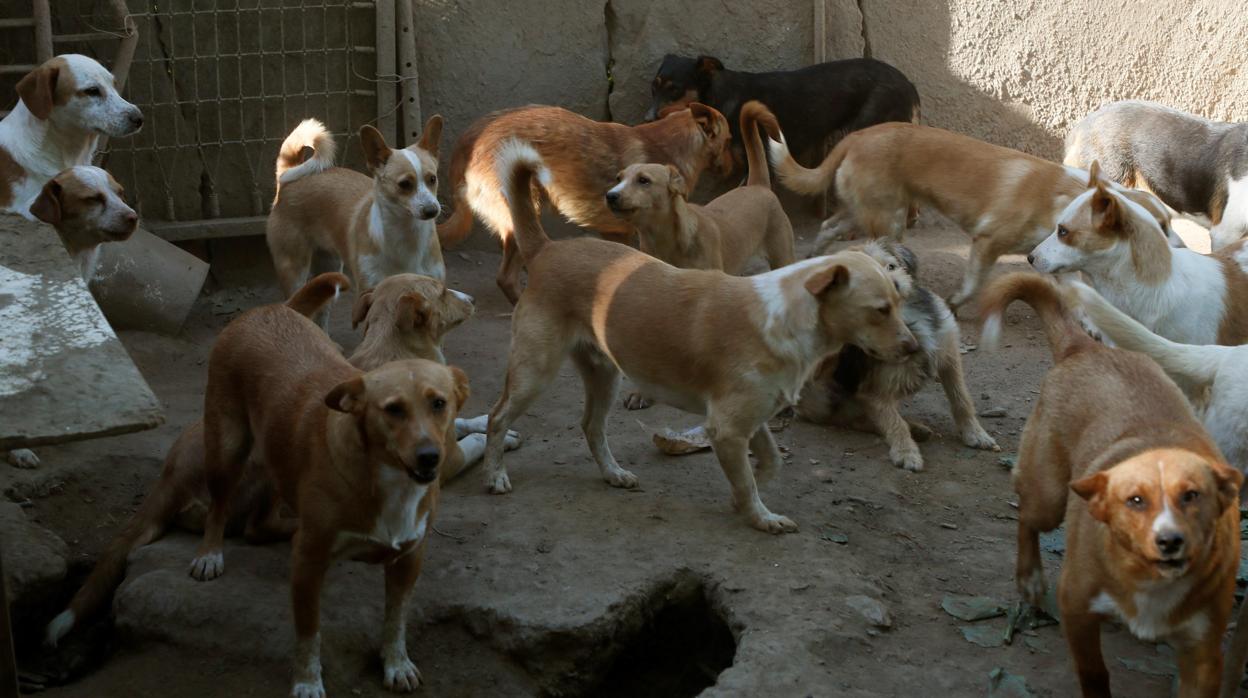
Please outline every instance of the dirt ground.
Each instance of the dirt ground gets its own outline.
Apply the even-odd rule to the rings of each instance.
[[[637,491],[614,490],[600,479],[578,428],[583,394],[572,366],[565,366],[553,387],[517,425],[525,444],[506,456],[515,490],[507,496],[487,495],[475,470],[447,487],[409,622],[410,652],[426,678],[425,695],[691,695],[715,680],[703,695],[849,696],[954,695],[1068,696],[1077,693],[1059,626],[1030,630],[1008,646],[983,647],[965,639],[962,628],[988,645],[999,645],[1007,621],[1002,616],[969,624],[941,610],[945,595],[980,595],[1013,604],[1015,509],[1006,466],[1051,357],[1031,310],[1020,306],[1008,313],[1002,350],[964,354],[968,384],[979,409],[1006,415],[981,419],[1003,448],[1001,454],[971,450],[957,442],[943,394],[934,384],[904,406],[903,414],[933,426],[939,437],[921,445],[928,468],[915,474],[892,467],[879,437],[794,422],[776,437],[791,456],[784,471],[761,492],[769,507],[799,523],[799,533],[775,537],[751,529],[731,510],[727,483],[710,452],[674,458],[657,452],[645,427],[693,425],[696,418],[669,408],[611,412],[609,432],[617,459],[642,479]],[[136,554],[116,603],[116,628],[105,622],[55,654],[38,648],[30,630],[58,608],[24,624],[18,641],[26,670],[54,676],[87,647],[106,657],[68,683],[45,690],[48,697],[148,696],[281,696],[288,690],[289,614],[285,578],[288,546],[249,547],[238,541],[226,553],[227,573],[211,584],[198,584],[184,574],[196,537],[179,533]],[[29,501],[27,513],[69,542],[79,576],[139,501],[177,432],[200,415],[207,352],[215,335],[236,311],[279,297],[268,284],[203,296],[181,336],[123,333],[123,342],[168,411],[166,425],[146,433],[40,450],[42,470],[10,474],[9,498]],[[376,653],[382,605],[381,572],[357,563],[338,563],[323,602],[326,682],[331,696],[384,695]],[[466,414],[485,412],[499,393],[507,356],[510,307],[492,282],[499,255],[481,247],[447,254],[451,285],[476,297],[477,315],[448,338],[447,357],[470,374],[474,389]],[[1119,696],[1168,696],[1170,663],[1165,652],[1111,625],[1104,634],[1105,654]],[[945,296],[955,288],[963,269],[967,238],[947,225],[926,220],[908,236],[921,261],[920,281]],[[891,627],[876,627],[846,599],[862,596],[879,601],[891,618]],[[357,341],[343,302],[335,309],[332,336],[349,350]],[[818,223],[796,219],[803,255]],[[974,324],[962,322],[965,342],[978,343]],[[1060,558],[1049,554],[1046,567],[1054,580]],[[1023,268],[1022,258],[1008,258],[1002,268]]]

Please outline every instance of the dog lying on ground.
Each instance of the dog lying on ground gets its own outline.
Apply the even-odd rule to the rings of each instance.
[[[428,528],[436,513],[441,468],[457,469],[454,418],[468,396],[468,378],[457,368],[422,359],[391,362],[365,373],[346,362],[328,336],[306,317],[283,305],[254,308],[235,319],[222,331],[210,353],[204,415],[205,472],[211,499],[201,545],[189,571],[200,582],[214,579],[223,573],[223,540],[231,509],[231,496],[252,454],[262,460],[281,500],[296,513],[297,526],[292,543],[291,579],[296,641],[292,695],[301,698],[323,697],[319,628],[321,587],[333,560],[346,557],[384,566],[386,596],[381,655],[385,687],[406,693],[420,686],[421,676],[406,651],[406,611],[411,589],[420,573]],[[295,363],[287,359],[293,352],[301,359]]]
[[[903,300],[902,317],[921,347],[920,351],[898,362],[883,362],[872,358],[856,346],[847,346],[821,366],[796,405],[797,414],[808,421],[845,427],[881,434],[889,444],[891,463],[916,472],[925,464],[915,439],[927,440],[932,432],[928,427],[906,421],[900,414],[899,402],[917,393],[929,379],[938,378],[945,392],[962,443],[973,448],[997,451],[999,447],[977,420],[973,403],[965,383],[960,352],[960,333],[952,312],[937,295],[917,284],[918,262],[911,249],[885,240],[868,243],[862,250],[883,266],[894,281]]]
[[[107,603],[125,575],[127,556],[135,549],[159,539],[171,527],[202,533],[210,499],[205,478],[203,420],[199,420],[184,430],[166,455],[160,478],[147,494],[139,509],[111,543],[67,608],[48,625],[44,641],[54,646],[83,619],[91,617]],[[402,274],[387,278],[377,287],[359,295],[353,314],[353,324],[364,326],[364,339],[348,360],[353,366],[366,372],[392,361],[419,358],[445,363],[441,345],[444,335],[474,313],[470,298],[429,277]],[[232,496],[227,532],[244,535],[248,542],[259,543],[289,538],[292,532],[289,522],[274,519],[272,509],[273,488],[260,459],[252,457]],[[478,461],[484,453],[486,415],[469,420],[455,418],[455,429],[462,458],[450,454],[439,471],[440,481],[446,484],[462,470]],[[327,273],[316,277],[287,301],[287,306],[310,318],[350,282],[340,273]],[[519,436],[511,431],[507,438],[507,448],[519,447]]]
[[[1027,257],[1036,270],[1048,273],[1083,272],[1089,281],[1110,303],[1141,322],[1146,328],[1172,341],[1189,344],[1248,344],[1248,244],[1240,242],[1208,256],[1189,249],[1170,249],[1159,234],[1158,217],[1138,203],[1142,191],[1132,195],[1100,178],[1098,165],[1094,162],[1083,192],[1072,200],[1056,220],[1057,226]]]
[[[431,116],[417,142],[403,149],[390,149],[381,133],[367,124],[360,129],[361,143],[371,177],[333,165],[336,148],[332,137],[317,120],[305,120],[284,140],[276,163],[277,194],[266,224],[266,239],[282,289],[288,296],[306,280],[316,250],[334,253],[343,261],[359,293],[373,287],[388,276],[401,273],[421,274],[444,282],[446,273],[435,221],[441,209],[437,199],[438,146],[442,128],[442,117]]]
[[[1248,471],[1248,388],[1248,345],[1229,346],[1181,344],[1157,335],[1112,305],[1093,289],[1079,282],[1073,282],[1071,287],[1096,327],[1119,348],[1142,353],[1155,360],[1186,394],[1193,408],[1229,463],[1242,472]]]
[[[1065,164],[1085,168],[1098,161],[1108,177],[1124,185],[1150,191],[1176,211],[1205,218],[1202,222],[1210,231],[1212,249],[1216,251],[1248,235],[1248,125],[1212,121],[1152,102],[1129,100],[1107,104],[1080,121],[1066,136]]]
[[[493,113],[474,123],[457,141],[450,164],[451,191],[455,201],[454,214],[437,229],[443,244],[452,245],[470,233],[474,213],[503,244],[503,260],[498,273],[498,286],[514,305],[519,296],[521,263],[513,237],[512,222],[498,177],[498,151],[504,142],[514,138],[533,144],[550,168],[551,180],[545,191],[547,201],[571,222],[605,235],[631,236],[633,226],[610,211],[602,194],[615,184],[618,173],[630,164],[648,162],[674,165],[689,191],[693,191],[703,170],[714,166],[726,175],[732,170],[729,125],[721,113],[696,102],[655,122],[634,127],[594,121],[558,107],[530,106]]]
[[[728,70],[719,59],[711,56],[691,58],[669,54],[664,57],[651,85],[652,101],[646,120],[653,120],[666,109],[694,102],[706,104],[722,112],[733,128],[732,139],[743,146],[745,129],[737,130],[739,113],[748,101],[757,100],[766,106],[784,126],[794,152],[807,161],[818,158],[826,144],[831,144],[847,133],[880,123],[895,121],[919,123],[920,115],[920,98],[914,85],[895,67],[877,60],[862,58],[832,61],[795,70],[758,73]]]
[[[143,124],[143,115],[137,107],[123,99],[117,91],[113,75],[95,60],[79,54],[66,54],[53,57],[22,78],[16,86],[20,101],[0,123],[0,211],[10,211],[34,220],[30,210],[46,183],[68,168],[91,164],[101,134],[119,137],[137,133]]]
[[[1039,606],[1046,590],[1037,534],[1065,525],[1067,548],[1058,587],[1061,621],[1084,696],[1110,696],[1109,675],[1101,653],[1100,626],[1107,619],[1122,620],[1136,637],[1149,641],[1168,641],[1178,654],[1180,696],[1217,696],[1222,666],[1221,641],[1233,603],[1240,548],[1238,493],[1244,476],[1226,463],[1175,384],[1148,357],[1098,344],[1083,331],[1053,280],[1033,274],[1011,274],[996,280],[982,295],[985,345],[999,334],[1003,311],[1014,299],[1029,303],[1041,318],[1056,363],[1045,377],[1037,404],[1024,429],[1013,486],[1019,497],[1017,583],[1025,601]],[[1085,501],[1067,507],[1068,488]]]
[[[30,207],[30,213],[37,219],[53,226],[69,254],[77,260],[84,282],[93,279],[100,244],[127,240],[137,228],[138,214],[122,199],[123,189],[109,173],[97,167],[83,165],[70,168],[60,173],[46,183],[39,196]]]
[[[812,170],[797,164],[783,138],[770,140],[770,157],[782,184],[795,192],[814,196],[832,188],[839,206],[836,214],[825,223],[812,249],[818,254],[832,242],[859,230],[872,238],[888,236],[900,242],[913,205],[932,207],[954,221],[973,238],[964,283],[948,302],[955,310],[975,295],[1001,254],[1028,252],[1052,232],[1054,222],[1069,202],[1086,190],[1087,174],[1014,150],[985,143],[974,138],[927,126],[889,123],[851,133],[843,139],[820,165]]]
[[[505,431],[555,378],[560,366],[569,354],[582,377],[587,397],[582,429],[604,479],[614,487],[636,487],[638,478],[615,462],[606,438],[605,420],[623,372],[646,394],[678,408],[705,416],[716,455],[731,485],[734,503],[753,527],[776,534],[797,530],[792,520],[769,511],[760,498],[746,448],[758,457],[758,480],[765,481],[777,472],[782,460],[766,421],[795,400],[819,362],[846,343],[855,343],[874,356],[894,361],[919,349],[901,317],[899,295],[879,264],[862,253],[845,253],[809,261],[745,279],[718,271],[678,269],[624,245],[590,238],[550,241],[537,219],[533,186],[548,187],[553,180],[537,151],[526,143],[510,140],[498,152],[498,180],[504,184],[518,246],[529,272],[529,282],[513,313],[511,350],[504,391],[490,413],[484,469],[488,488],[496,494],[511,491],[511,483],[501,460]]]

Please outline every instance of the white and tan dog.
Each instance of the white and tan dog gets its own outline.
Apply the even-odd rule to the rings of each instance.
[[[143,125],[143,116],[138,108],[121,97],[116,88],[113,75],[94,59],[77,54],[66,54],[51,58],[21,79],[16,88],[21,100],[0,123],[0,210],[14,212],[31,219],[30,207],[39,196],[45,183],[66,169],[91,163],[100,135],[124,136],[136,133]]]
[[[571,356],[583,380],[587,402],[581,426],[604,479],[614,487],[636,487],[638,478],[615,462],[607,441],[604,424],[622,373],[628,375],[644,393],[672,406],[707,417],[707,428],[717,457],[732,487],[734,503],[752,527],[774,533],[795,532],[796,523],[767,509],[759,496],[748,450],[756,454],[760,481],[776,474],[782,459],[766,423],[777,411],[792,404],[822,359],[851,342],[878,357],[895,361],[919,349],[901,314],[899,293],[878,263],[862,253],[849,252],[811,260],[745,279],[715,271],[679,269],[624,245],[583,237],[551,242],[537,219],[533,191],[551,178],[538,153],[525,142],[506,141],[498,153],[498,176],[511,209],[515,237],[530,277],[513,315],[511,348],[504,392],[490,413],[484,469],[488,488],[497,494],[511,491],[511,482],[501,460],[507,429],[555,378],[565,358]]]
[[[69,254],[78,262],[83,279],[89,282],[93,276],[100,245],[109,242],[124,241],[132,235],[137,227],[138,215],[122,198],[123,189],[109,173],[102,169],[87,165],[80,165],[65,170],[47,182],[29,210],[33,216],[55,228]]]
[[[1028,259],[1038,271],[1050,273],[1083,272],[1091,283],[1109,302],[1157,334],[1177,342],[1191,344],[1248,344],[1248,247],[1241,241],[1207,256],[1186,248],[1174,249],[1165,244],[1156,214],[1138,203],[1141,192],[1127,192],[1101,179],[1095,162],[1083,190],[1058,216],[1056,229],[1030,253]]]
[[[372,288],[388,276],[401,273],[421,274],[444,282],[446,273],[435,221],[441,209],[437,199],[438,146],[443,120],[436,114],[429,119],[418,141],[405,149],[390,149],[381,133],[368,124],[360,129],[360,138],[371,178],[351,170],[333,166],[336,149],[331,135],[320,122],[309,119],[301,123],[283,142],[276,166],[278,192],[266,225],[266,238],[283,291],[289,296],[306,280],[316,250],[337,254],[345,266],[358,294]]]

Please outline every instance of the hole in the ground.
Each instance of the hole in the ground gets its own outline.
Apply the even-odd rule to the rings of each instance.
[[[697,695],[715,684],[720,673],[732,665],[736,650],[736,640],[728,625],[712,603],[701,580],[690,583],[678,583],[651,598],[651,603],[639,609],[643,617],[640,626],[634,628],[628,637],[616,638],[618,649],[599,679],[586,688],[581,695],[607,698],[645,696],[680,698]]]
[[[79,588],[91,569],[89,565],[72,564],[63,580],[48,587],[40,597],[12,607],[12,627],[20,679],[25,691],[30,692],[46,687],[62,685],[76,680],[98,669],[116,649],[115,629],[110,614],[81,623],[53,649],[43,645],[43,634],[47,623],[66,606],[75,591]]]

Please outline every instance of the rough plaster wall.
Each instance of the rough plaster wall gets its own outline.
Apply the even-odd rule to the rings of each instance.
[[[931,3],[914,3],[903,0],[864,0],[867,30],[874,56],[899,66],[919,86],[926,122],[1047,157],[1060,158],[1065,131],[1089,112],[1106,102],[1129,98],[1150,99],[1219,120],[1248,120],[1248,78],[1239,68],[1248,51],[1248,14],[1237,0],[1193,0],[1185,3],[1156,0],[1100,0],[1078,3],[1049,0],[953,0]]]

